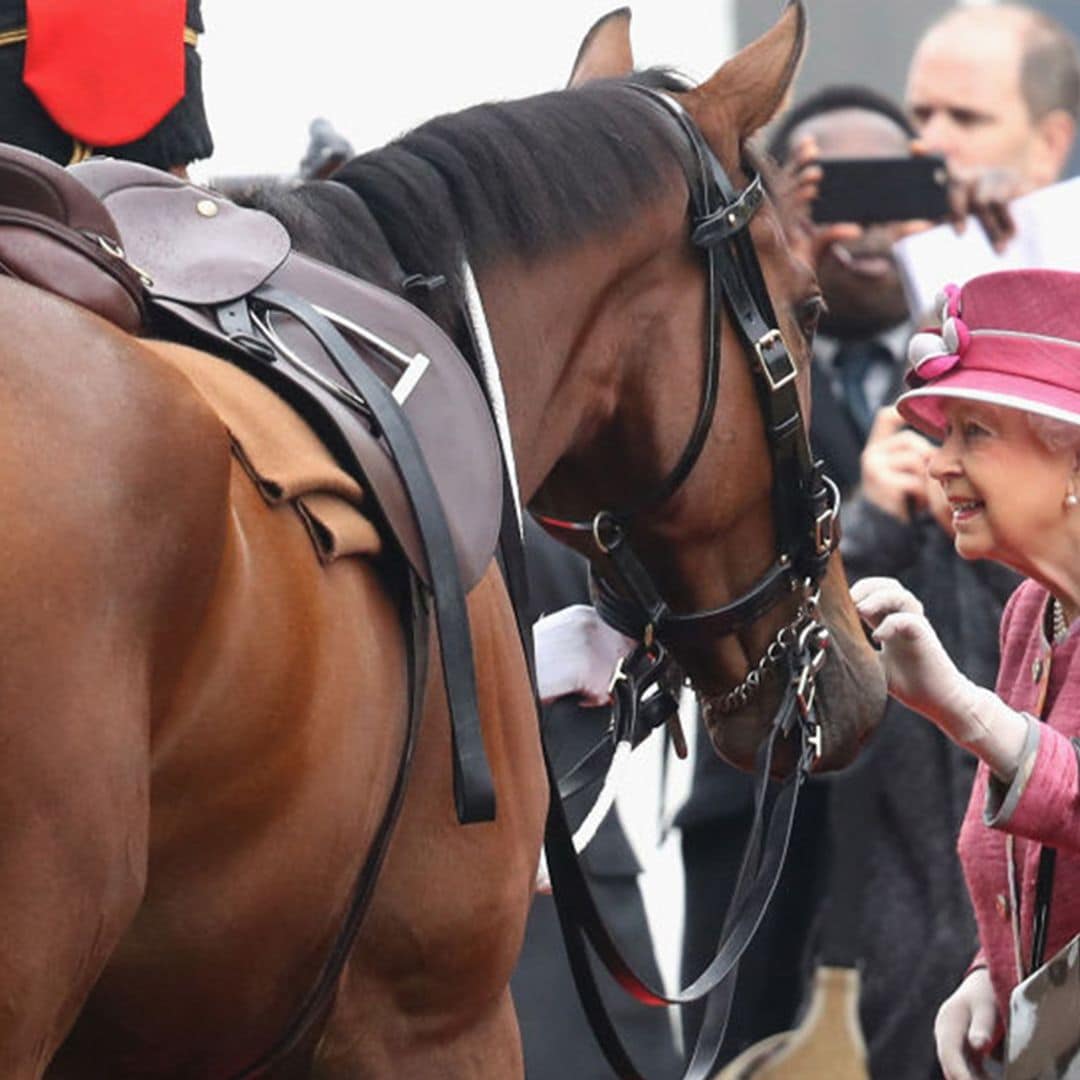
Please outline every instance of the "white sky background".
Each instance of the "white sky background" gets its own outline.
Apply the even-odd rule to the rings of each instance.
[[[520,97],[563,86],[583,36],[598,17],[619,6],[619,0],[411,0],[368,5],[346,0],[202,0],[206,32],[201,41],[206,106],[216,145],[215,157],[193,170],[197,179],[220,175],[294,171],[307,145],[307,127],[313,117],[323,115],[361,152],[381,145],[426,119],[485,101]],[[731,54],[734,38],[731,0],[636,0],[631,31],[637,65],[669,64],[698,79],[708,76]]]

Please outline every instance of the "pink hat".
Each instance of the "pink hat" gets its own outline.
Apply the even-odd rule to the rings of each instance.
[[[896,405],[909,424],[940,439],[946,423],[944,407],[949,399],[961,399],[1020,409],[1080,425],[1080,273],[1041,269],[996,272],[974,278],[963,287],[947,286],[939,298],[941,328],[916,334],[909,347],[910,367],[904,380],[910,389],[900,397]]]

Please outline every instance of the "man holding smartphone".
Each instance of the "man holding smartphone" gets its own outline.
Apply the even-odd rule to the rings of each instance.
[[[1023,5],[999,4],[993,6],[956,8],[931,25],[916,47],[908,75],[906,106],[923,152],[944,155],[951,178],[950,190],[954,216],[974,212],[999,247],[1013,234],[1008,201],[1059,179],[1068,159],[1075,137],[1080,106],[1080,62],[1075,41],[1059,23]],[[877,418],[860,464],[862,500],[897,522],[909,524],[913,511],[934,510],[948,528],[936,485],[930,485],[923,466],[931,444],[906,428],[891,409]],[[848,550],[853,550],[859,537],[849,530]]]
[[[954,207],[957,213],[975,212],[999,246],[1011,236],[1014,227],[1006,204],[1012,199],[1059,180],[1069,158],[1080,112],[1080,74],[1075,41],[1060,24],[1039,12],[1018,4],[998,4],[979,7],[955,8],[932,25],[917,45],[909,70],[905,105],[927,151],[945,156],[953,181]]]

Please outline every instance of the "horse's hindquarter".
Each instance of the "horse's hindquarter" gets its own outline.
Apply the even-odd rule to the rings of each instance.
[[[468,598],[485,744],[496,782],[497,814],[495,823],[460,826],[454,815],[451,784],[449,724],[438,663],[431,665],[422,734],[403,811],[366,923],[343,980],[330,1028],[321,1048],[315,1074],[318,1078],[512,1077],[521,1073],[520,1045],[507,985],[519,952],[533,892],[547,798],[536,716],[512,610],[500,572],[494,564]]]
[[[407,695],[402,631],[394,604],[371,563],[354,557],[321,566],[308,534],[292,505],[268,507],[236,457],[231,458],[223,539],[198,632],[155,722],[152,747],[149,872],[145,900],[99,981],[55,1066],[55,1076],[228,1076],[250,1064],[276,1042],[314,982],[330,946],[340,930],[356,876],[389,795],[404,732]]]

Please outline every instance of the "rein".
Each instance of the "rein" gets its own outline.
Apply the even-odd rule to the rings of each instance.
[[[552,798],[544,844],[557,907],[576,984],[596,1037],[617,1075],[628,1080],[641,1076],[618,1037],[599,992],[585,946],[590,944],[615,979],[639,1000],[650,1005],[685,1004],[707,996],[705,1016],[684,1080],[706,1080],[712,1073],[724,1037],[740,959],[763,918],[777,884],[789,843],[799,791],[823,749],[815,708],[816,677],[826,661],[829,636],[818,615],[819,585],[837,541],[834,523],[839,511],[839,492],[813,459],[796,387],[797,369],[780,333],[748,227],[765,197],[759,175],[738,192],[687,112],[672,97],[632,83],[632,90],[645,94],[677,122],[692,148],[699,176],[688,179],[692,206],[691,240],[704,251],[708,289],[705,380],[695,424],[677,463],[661,482],[626,508],[600,510],[589,520],[568,521],[537,515],[550,532],[588,533],[621,588],[593,573],[594,603],[604,620],[642,643],[626,661],[626,668],[662,672],[668,649],[698,634],[729,635],[759,619],[787,595],[801,591],[801,604],[741,682],[711,707],[723,714],[737,712],[753,698],[769,670],[786,674],[785,692],[757,760],[754,817],[717,955],[701,975],[682,991],[670,996],[646,984],[623,960],[598,911],[577,859],[560,798]],[[631,545],[633,521],[671,497],[689,476],[704,447],[715,413],[720,366],[718,318],[725,304],[751,362],[773,470],[772,506],[779,551],[774,561],[741,596],[717,608],[687,613],[673,613]],[[785,782],[766,829],[763,805],[776,742],[794,736],[800,741],[797,765]],[[636,699],[656,682],[645,676],[621,688],[616,674],[617,715],[628,692]],[[560,787],[545,752],[553,794]]]

